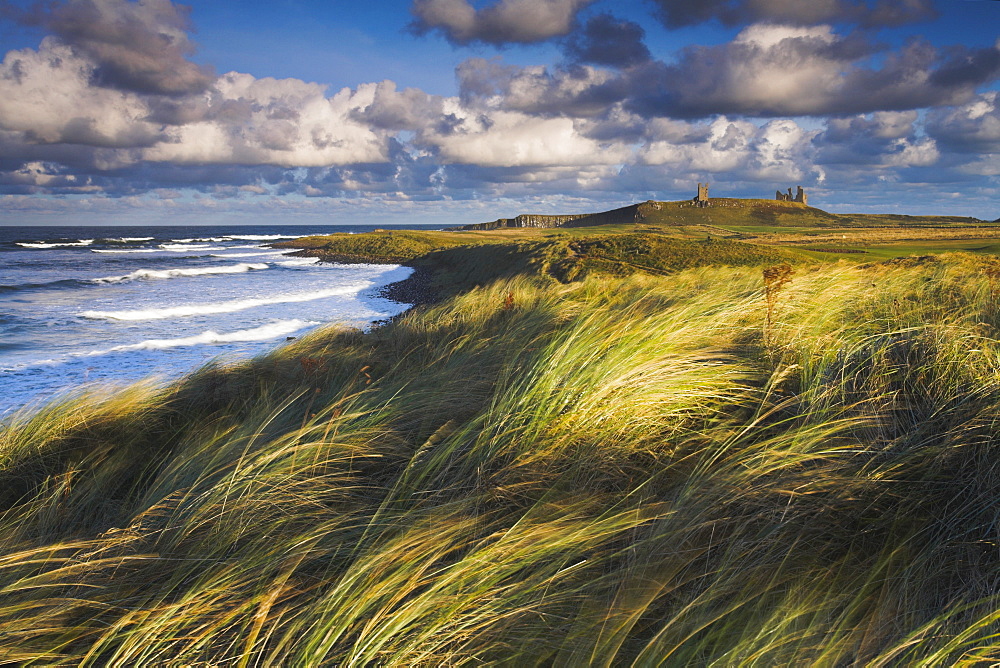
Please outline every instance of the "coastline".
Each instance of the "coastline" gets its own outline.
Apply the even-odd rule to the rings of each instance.
[[[378,296],[398,303],[411,304],[411,308],[440,302],[442,297],[439,290],[435,288],[433,280],[434,272],[431,268],[407,263],[401,265],[413,269],[413,273],[405,279],[383,286],[378,292]]]
[[[8,536],[44,539],[32,559],[12,540],[6,554],[14,582],[52,582],[88,592],[72,605],[96,607],[103,634],[44,615],[67,604],[44,587],[24,587],[21,594],[35,608],[13,608],[0,622],[33,624],[24,634],[38,662],[51,659],[50,647],[73,640],[59,663],[77,664],[110,648],[136,663],[149,663],[135,635],[153,638],[164,664],[226,659],[236,637],[257,663],[298,665],[349,661],[373,633],[383,634],[372,659],[428,657],[428,633],[465,649],[469,625],[478,625],[475,652],[441,654],[439,662],[510,662],[512,633],[522,640],[515,661],[578,663],[579,649],[628,664],[634,657],[600,634],[621,610],[608,591],[643,594],[625,613],[639,622],[620,631],[629,647],[650,647],[675,625],[683,635],[670,649],[682,665],[732,653],[733,635],[772,665],[815,663],[814,646],[845,664],[886,620],[881,607],[858,609],[858,591],[896,610],[929,591],[956,591],[954,599],[982,601],[953,613],[945,600],[872,645],[871,656],[935,655],[951,639],[996,619],[996,601],[979,599],[982,573],[997,568],[995,556],[965,562],[970,532],[993,521],[988,495],[1000,479],[983,461],[995,444],[988,429],[1000,406],[997,340],[981,337],[983,316],[997,319],[989,260],[966,254],[924,263],[795,266],[794,284],[776,292],[769,312],[760,273],[775,256],[718,241],[664,245],[633,235],[650,246],[615,245],[609,237],[575,243],[589,273],[560,282],[553,269],[563,242],[478,245],[425,253],[404,262],[412,276],[372,290],[423,308],[368,330],[332,328],[235,365],[210,365],[169,385],[92,393],[11,423],[0,442],[9,454],[0,475],[0,503]],[[342,640],[318,657],[298,622],[325,632],[334,624],[346,624]],[[772,619],[800,619],[803,601],[814,601],[816,619],[772,640]],[[189,649],[193,630],[223,648],[215,653]],[[249,628],[288,643],[278,649],[241,636]],[[886,566],[921,569],[913,580],[884,578]],[[191,602],[175,629],[176,610],[162,601],[179,595]],[[840,623],[845,609],[858,617],[847,632]],[[689,249],[714,262],[691,267]],[[872,429],[894,438],[872,447]],[[667,584],[646,590],[651,572]],[[920,410],[867,412],[870,406]]]

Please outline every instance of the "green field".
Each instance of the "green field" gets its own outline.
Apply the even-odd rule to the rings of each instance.
[[[860,262],[893,257],[957,251],[994,254],[1000,245],[1000,225],[965,217],[856,214],[834,214],[793,202],[716,198],[710,208],[693,207],[690,202],[647,202],[589,216],[552,228],[496,228],[493,222],[440,231],[382,231],[364,234],[341,234],[284,242],[275,246],[305,249],[306,253],[341,261],[388,261],[421,264],[419,258],[428,252],[463,246],[545,241],[552,245],[549,255],[566,255],[566,251],[554,248],[561,242],[591,243],[583,240],[614,235],[644,236],[655,246],[663,237],[683,241],[713,241],[745,242],[743,253],[777,258],[769,248],[780,248],[779,254],[810,261],[843,261]],[[588,263],[580,271],[597,270],[620,276],[638,270],[659,273],[689,266],[681,262],[664,264],[664,255],[658,249],[639,258],[609,257],[612,262]]]
[[[964,253],[888,258],[907,249],[837,255],[721,238],[686,238],[643,226],[474,232],[384,232],[298,241],[312,253],[410,262],[434,277],[438,299],[368,332],[327,327],[246,363],[208,366],[169,386],[96,387],[5,419],[0,431],[0,662],[12,665],[155,666],[751,666],[991,665],[1000,660],[1000,554],[995,502],[1000,492],[1000,264],[988,243]]]

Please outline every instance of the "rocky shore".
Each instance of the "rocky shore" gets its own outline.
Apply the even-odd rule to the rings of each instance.
[[[379,291],[378,296],[397,302],[411,304],[415,306],[435,303],[440,301],[441,297],[432,280],[433,272],[430,268],[421,266],[403,265],[411,267],[414,271],[408,278],[385,286]]]

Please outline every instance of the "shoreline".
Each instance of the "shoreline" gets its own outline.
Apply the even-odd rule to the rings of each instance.
[[[424,266],[416,266],[407,262],[400,265],[413,269],[413,273],[405,279],[391,283],[380,288],[377,293],[378,296],[398,303],[411,304],[410,308],[433,304],[441,301],[440,292],[433,286],[433,270]]]

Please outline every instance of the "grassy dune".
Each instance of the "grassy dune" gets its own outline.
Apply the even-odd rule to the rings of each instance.
[[[760,266],[695,266],[665,277],[643,273],[562,283],[546,274],[504,276],[367,333],[328,328],[251,362],[203,369],[167,388],[139,385],[118,392],[101,388],[8,420],[0,436],[0,662],[28,665],[356,666],[371,665],[957,665],[1000,660],[997,423],[1000,412],[999,273],[995,263],[967,254],[937,259],[795,268],[791,282],[773,290],[768,310]]]

